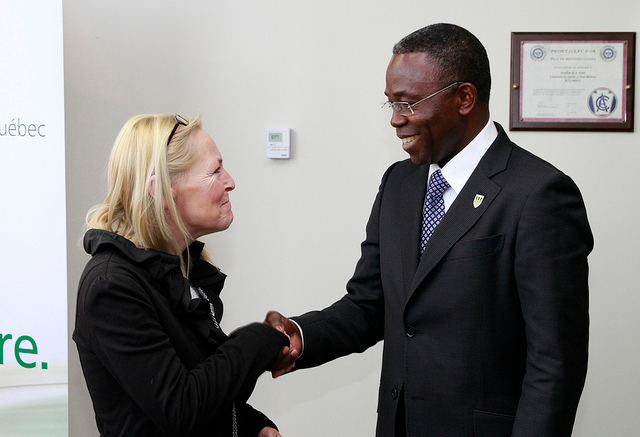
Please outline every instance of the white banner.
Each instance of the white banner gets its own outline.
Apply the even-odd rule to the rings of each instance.
[[[67,314],[64,107],[62,0],[35,1],[31,0],[1,0],[0,5],[0,136],[0,241],[3,245],[0,266],[0,433],[3,437],[16,436],[68,436]]]

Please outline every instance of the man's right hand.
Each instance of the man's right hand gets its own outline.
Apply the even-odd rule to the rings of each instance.
[[[272,377],[276,378],[291,371],[295,365],[295,362],[299,356],[302,350],[302,342],[301,335],[296,324],[276,311],[271,311],[267,313],[264,323],[287,335],[290,341],[290,347],[286,354],[282,352],[272,369]]]

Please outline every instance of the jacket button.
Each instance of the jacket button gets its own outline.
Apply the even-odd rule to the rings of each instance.
[[[416,329],[412,326],[408,326],[406,330],[406,334],[408,338],[414,337],[416,333]]]
[[[398,398],[398,392],[397,388],[393,388],[391,391],[391,395],[394,400]]]

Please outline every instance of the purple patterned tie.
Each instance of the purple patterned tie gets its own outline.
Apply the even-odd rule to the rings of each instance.
[[[443,197],[443,193],[450,185],[443,176],[441,170],[437,169],[431,176],[424,205],[422,231],[420,249],[420,256],[424,252],[427,242],[444,215],[445,211]]]

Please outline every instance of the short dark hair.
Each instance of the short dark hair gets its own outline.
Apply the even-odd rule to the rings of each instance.
[[[393,54],[418,53],[425,53],[440,67],[440,76],[438,80],[444,82],[462,81],[471,83],[476,87],[480,101],[488,105],[491,85],[491,77],[488,57],[485,48],[475,36],[465,29],[456,25],[444,23],[440,23],[427,26],[410,34],[398,42],[393,49]]]

